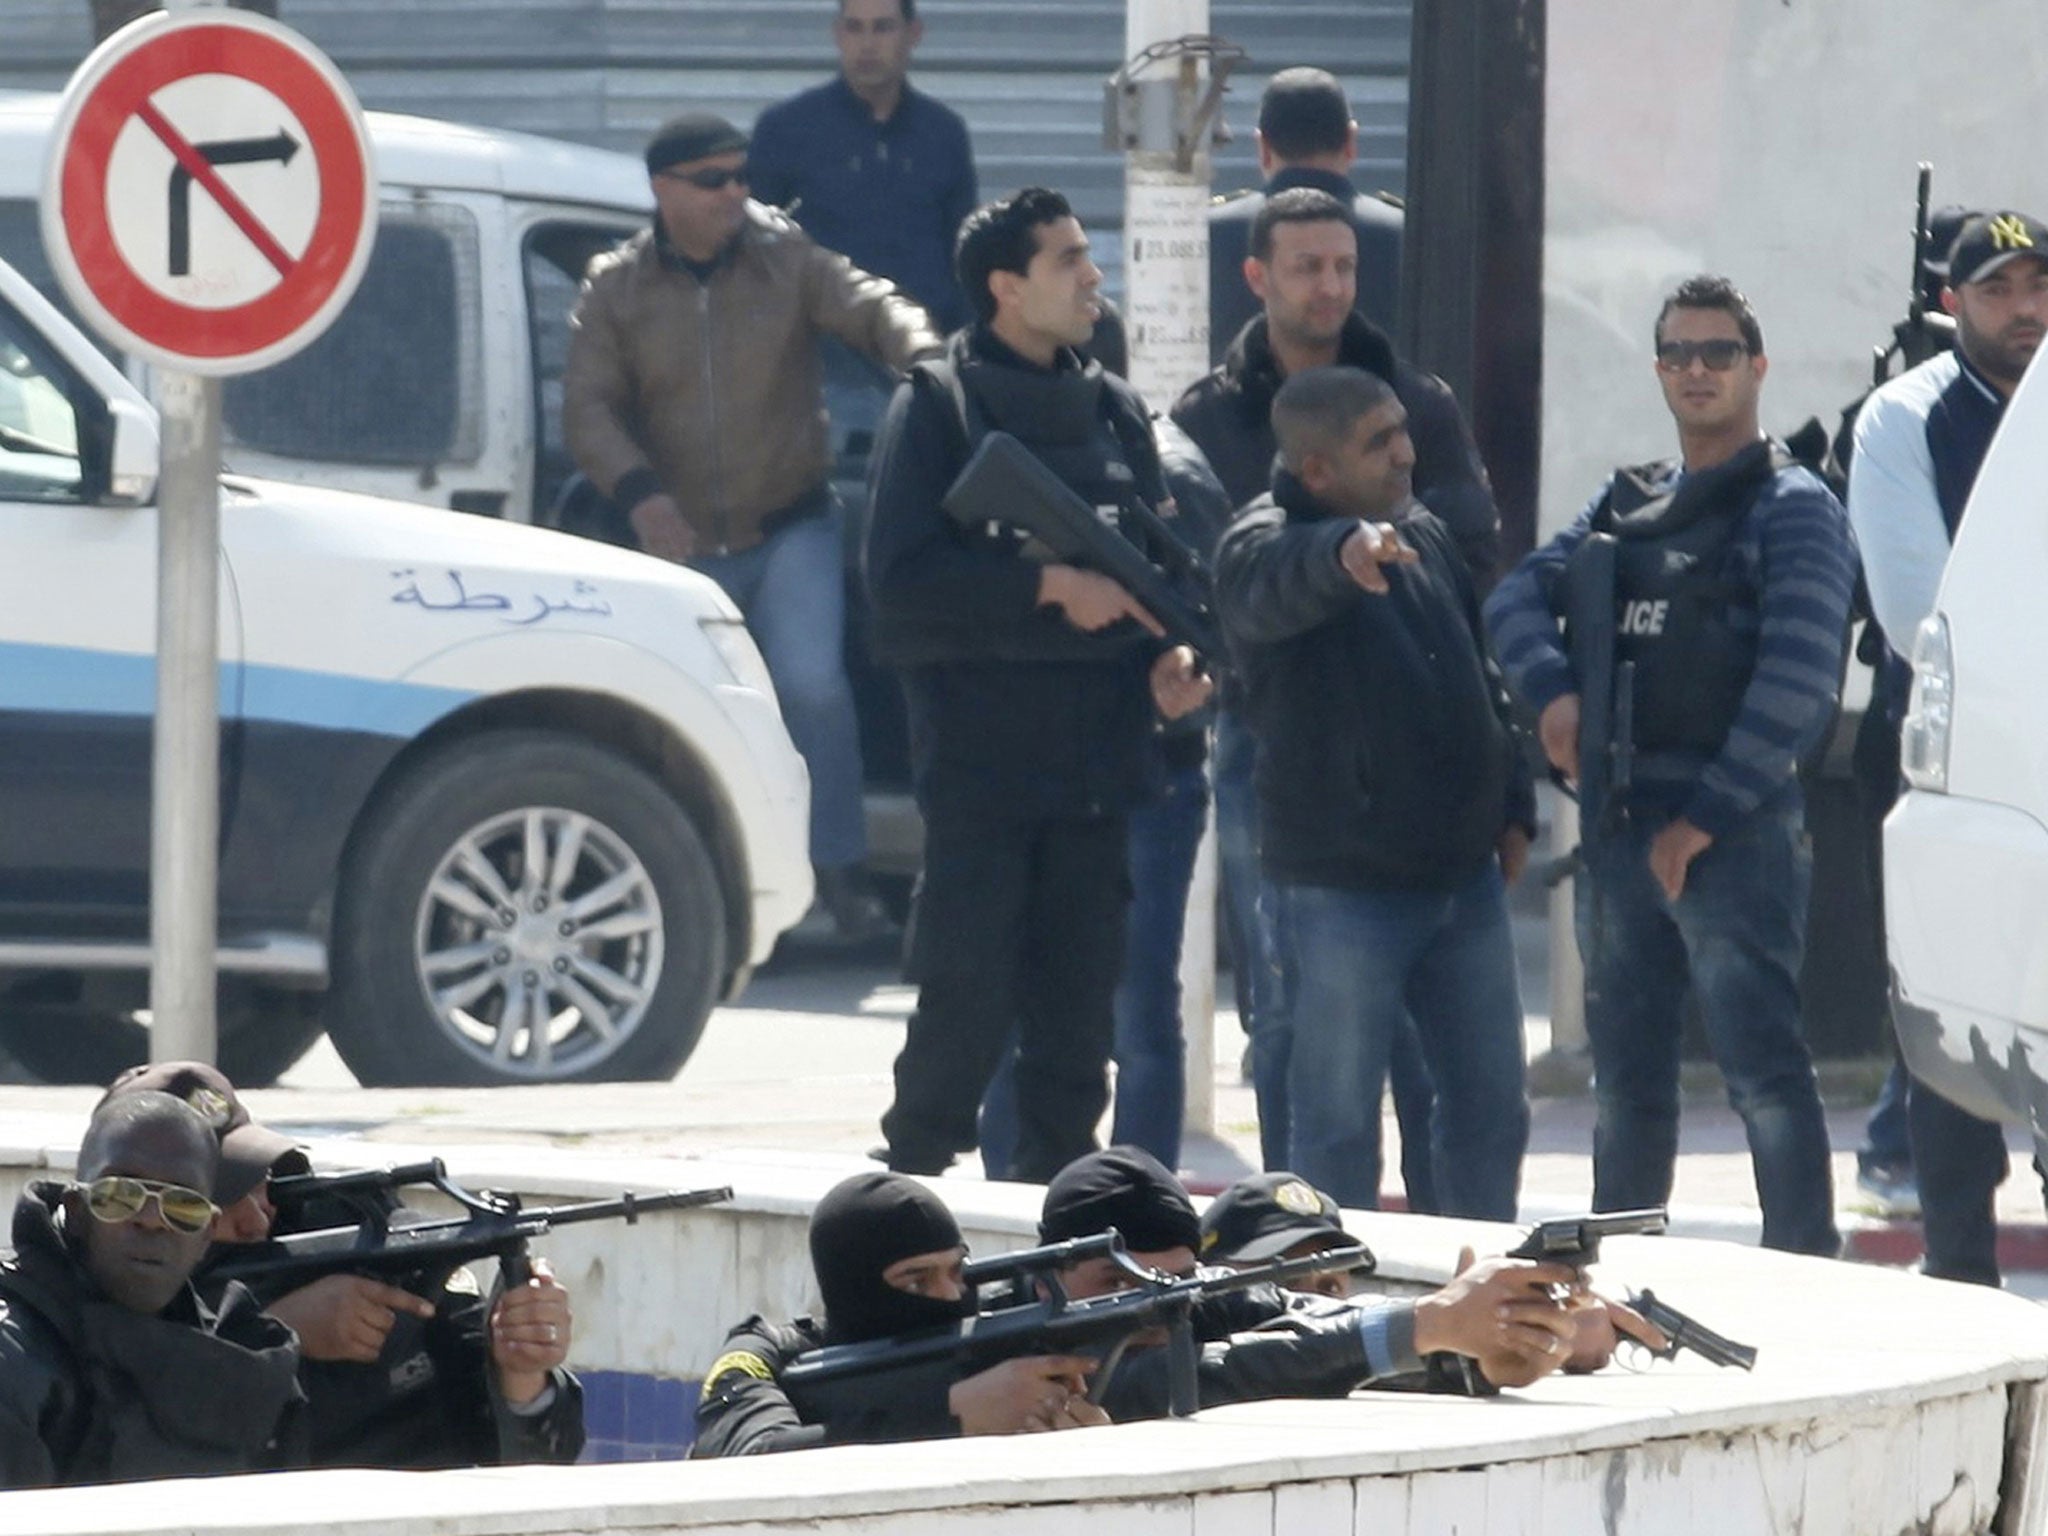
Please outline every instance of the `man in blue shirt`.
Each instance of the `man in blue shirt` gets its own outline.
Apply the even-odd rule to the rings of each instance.
[[[748,166],[755,197],[787,208],[815,241],[846,256],[859,268],[888,278],[931,311],[945,331],[966,323],[969,314],[951,264],[959,223],[977,203],[977,185],[967,128],[958,114],[909,86],[906,71],[924,29],[912,0],[839,0],[833,34],[842,59],[839,76],[762,112],[754,127]]]
[[[1594,1209],[1604,1211],[1666,1205],[1677,1152],[1679,1043],[1683,1001],[1692,993],[1750,1145],[1767,1247],[1825,1255],[1838,1251],[1827,1130],[1800,1021],[1799,986],[1812,862],[1797,767],[1831,727],[1838,701],[1856,556],[1842,508],[1824,485],[1761,434],[1758,401],[1767,366],[1761,329],[1750,303],[1724,278],[1697,276],[1668,295],[1654,329],[1656,372],[1678,431],[1681,458],[1618,470],[1583,515],[1508,575],[1486,602],[1486,619],[1510,682],[1537,714],[1546,757],[1566,780],[1578,780],[1581,760],[1621,745],[1632,753],[1632,780],[1605,805],[1585,808],[1583,873],[1576,882],[1578,937],[1586,968],[1585,1018],[1595,1066]],[[1632,727],[1627,742],[1580,739],[1580,691],[1614,687],[1614,678],[1578,677],[1558,629],[1579,551],[1597,534],[1614,538],[1613,588],[1590,598],[1615,610],[1615,658],[1633,664]]]

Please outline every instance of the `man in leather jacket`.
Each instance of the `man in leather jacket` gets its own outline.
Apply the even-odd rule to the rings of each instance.
[[[101,1104],[78,1151],[76,1183],[34,1183],[15,1208],[12,1255],[0,1265],[0,1487],[13,1488],[231,1473],[300,1462],[298,1350],[289,1328],[263,1315],[249,1293],[233,1284],[211,1304],[189,1282],[210,1241],[217,1212],[209,1197],[219,1156],[213,1131],[194,1109],[164,1093],[140,1092]]]
[[[845,549],[840,510],[827,480],[832,467],[818,343],[829,335],[896,372],[939,348],[926,312],[894,288],[816,243],[785,215],[748,199],[747,135],[710,112],[684,112],[654,133],[645,156],[657,212],[651,227],[592,262],[574,313],[563,390],[565,436],[580,469],[627,518],[643,551],[699,569],[722,585],[743,614],[768,666],[791,738],[809,768],[812,787],[811,853],[821,900],[847,937],[869,936],[881,927],[880,909],[859,878],[866,851],[858,731],[843,659]]]

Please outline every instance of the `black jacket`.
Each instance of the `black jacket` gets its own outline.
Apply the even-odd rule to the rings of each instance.
[[[826,1345],[824,1325],[806,1317],[787,1324],[772,1324],[755,1315],[730,1330],[721,1353],[706,1374],[696,1412],[696,1436],[690,1455],[698,1459],[771,1453],[830,1444],[876,1443],[948,1437],[960,1432],[947,1401],[955,1371],[943,1360],[928,1368],[895,1373],[885,1382],[878,1382],[857,1415],[828,1423],[806,1419],[781,1386],[780,1373],[799,1355]]]
[[[233,1473],[304,1462],[297,1342],[288,1328],[265,1315],[244,1288],[231,1284],[211,1308],[189,1284],[160,1315],[138,1314],[105,1298],[69,1251],[57,1217],[63,1186],[38,1183],[21,1197],[13,1220],[14,1255],[0,1265],[0,1489]]]
[[[1482,594],[1497,576],[1499,517],[1490,484],[1469,427],[1454,395],[1442,380],[1398,358],[1386,336],[1361,315],[1351,315],[1339,343],[1339,363],[1372,372],[1392,385],[1408,414],[1408,428],[1416,456],[1413,478],[1414,495],[1447,525]],[[1277,448],[1269,411],[1283,379],[1268,342],[1266,320],[1261,314],[1236,334],[1221,366],[1189,387],[1172,409],[1172,417],[1200,447],[1237,508],[1242,509],[1269,489]]]
[[[1506,689],[1483,632],[1471,578],[1441,521],[1413,501],[1394,521],[1421,558],[1417,564],[1386,567],[1390,592],[1366,594],[1343,571],[1336,552],[1357,524],[1329,514],[1283,471],[1272,495],[1252,505],[1225,536],[1217,565],[1218,604],[1243,676],[1247,718],[1259,740],[1257,783],[1263,868],[1274,881],[1352,889],[1453,890],[1476,877],[1509,824],[1533,828],[1533,788],[1516,744]]]
[[[967,461],[967,432],[947,370],[984,368],[1050,380],[1059,371],[1092,373],[1100,378],[1100,432],[1113,434],[1139,494],[1157,506],[1165,491],[1143,404],[1126,385],[1068,352],[1056,370],[1037,369],[979,325],[953,336],[941,365],[920,364],[897,392],[878,437],[865,556],[877,654],[900,668],[908,709],[914,782],[921,806],[1026,817],[1122,814],[1144,799],[1156,781],[1149,669],[1158,645],[1130,620],[1091,635],[1074,628],[1059,610],[1036,602],[1041,568],[1017,542],[986,528],[965,529],[943,511],[943,498]]]

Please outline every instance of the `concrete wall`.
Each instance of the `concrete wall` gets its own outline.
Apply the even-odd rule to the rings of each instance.
[[[1871,1268],[1789,1257],[1726,1244],[1664,1238],[1611,1241],[1594,1280],[1610,1292],[1645,1286],[1762,1351],[1755,1374],[1717,1370],[1695,1359],[1544,1382],[1489,1402],[1365,1393],[1341,1402],[1276,1402],[1208,1412],[1187,1423],[1131,1425],[1067,1436],[835,1450],[729,1463],[484,1470],[430,1475],[299,1473],[205,1495],[155,1486],[0,1495],[0,1528],[12,1533],[181,1531],[496,1535],[610,1531],[942,1533],[1071,1532],[1077,1518],[1104,1517],[1121,1533],[1221,1536],[1267,1533],[1622,1532],[2032,1532],[2048,1529],[2047,1313],[2014,1297]],[[784,1316],[814,1306],[803,1236],[811,1204],[856,1163],[800,1157],[742,1162],[582,1157],[526,1148],[439,1148],[459,1178],[548,1200],[731,1183],[740,1196],[727,1208],[651,1216],[629,1235],[617,1224],[560,1230],[541,1245],[573,1292],[578,1322],[573,1362],[589,1383],[618,1385],[622,1408],[680,1414],[729,1325],[753,1310]],[[1346,1220],[1379,1254],[1381,1279],[1395,1290],[1446,1276],[1461,1244],[1498,1252],[1515,1234],[1504,1227],[1352,1212]],[[941,1186],[980,1252],[1027,1243],[1038,1191],[949,1179]],[[0,1123],[0,1187],[66,1171],[79,1120],[55,1114]],[[314,1146],[323,1165],[410,1161],[422,1148],[334,1141]]]
[[[1651,372],[1650,329],[1660,296],[1680,278],[1705,269],[1729,274],[1759,310],[1772,366],[1764,397],[1767,428],[1782,433],[1819,414],[1832,432],[1840,408],[1868,386],[1870,352],[1906,312],[1916,162],[1934,162],[1934,202],[2048,209],[2048,168],[2028,116],[2048,87],[2048,7],[2035,0],[1955,0],[1948,4],[1902,4],[1895,0],[1692,0],[1683,6],[1628,0],[1566,0],[1549,5],[1542,528],[1546,534],[1576,514],[1613,466],[1674,453],[1673,431]]]

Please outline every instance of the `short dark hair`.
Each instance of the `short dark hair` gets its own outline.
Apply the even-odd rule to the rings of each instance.
[[[1266,146],[1279,160],[1295,160],[1343,151],[1348,141],[1353,122],[1344,89],[1333,74],[1319,68],[1295,67],[1275,73],[1262,96],[1257,127]]]
[[[1327,450],[1344,439],[1362,417],[1396,396],[1392,386],[1378,375],[1356,367],[1332,366],[1307,369],[1289,376],[1274,397],[1270,417],[1286,468],[1298,474],[1308,454]]]
[[[902,22],[906,24],[916,21],[916,0],[898,0]],[[835,15],[843,18],[846,0],[835,0]]]
[[[1293,187],[1267,197],[1251,222],[1248,240],[1249,255],[1262,262],[1270,260],[1275,228],[1282,224],[1337,221],[1355,230],[1352,212],[1335,196],[1319,188]]]
[[[1701,274],[1685,280],[1665,297],[1653,328],[1653,347],[1662,345],[1662,326],[1673,308],[1714,309],[1727,313],[1736,321],[1743,340],[1752,355],[1761,356],[1764,352],[1763,335],[1755,311],[1743,293],[1725,275]]]
[[[957,235],[954,260],[956,276],[978,320],[992,321],[997,308],[988,277],[998,270],[1024,275],[1038,248],[1038,228],[1074,215],[1071,206],[1061,193],[1042,187],[1025,187],[1008,198],[983,205],[964,218]]]

